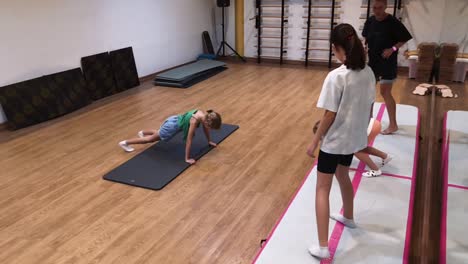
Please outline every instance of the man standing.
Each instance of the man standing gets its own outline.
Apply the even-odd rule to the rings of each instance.
[[[396,119],[396,104],[391,92],[393,83],[397,76],[397,65],[398,49],[411,39],[411,35],[402,23],[396,18],[385,12],[387,5],[387,0],[374,0],[373,5],[373,11],[374,15],[370,17],[366,20],[362,34],[365,39],[366,45],[368,49],[369,61],[369,65],[372,69],[376,77],[376,80],[380,82],[380,90],[385,102],[389,116],[390,124],[381,134],[390,134],[397,131],[398,127]]]

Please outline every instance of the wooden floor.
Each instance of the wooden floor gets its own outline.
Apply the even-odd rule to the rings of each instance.
[[[230,69],[187,90],[155,87],[149,82],[136,89],[105,99],[66,117],[16,132],[0,131],[0,263],[224,263],[250,263],[258,250],[260,239],[265,239],[314,161],[304,153],[311,138],[313,125],[322,113],[315,107],[323,80],[328,72],[327,68],[276,67],[230,64]],[[185,111],[192,108],[215,109],[222,114],[224,123],[238,124],[241,128],[161,191],[152,191],[101,180],[103,175],[143,150],[143,145],[133,154],[124,153],[117,145],[120,140],[136,136],[136,132],[144,128],[156,128],[167,116]],[[397,81],[395,91],[397,101],[408,104],[424,103],[425,98],[409,95],[416,82],[402,78]]]

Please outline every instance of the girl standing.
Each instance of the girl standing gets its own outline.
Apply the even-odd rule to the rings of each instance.
[[[353,27],[348,24],[341,24],[333,29],[330,38],[335,56],[343,65],[329,73],[324,82],[317,106],[325,110],[316,134],[308,148],[307,153],[312,156],[319,143],[320,139],[323,138],[318,158],[318,172],[316,188],[316,212],[319,246],[312,246],[309,250],[310,254],[320,259],[329,258],[328,239],[329,217],[349,227],[354,228],[353,213],[353,200],[354,196],[352,184],[349,177],[349,169],[354,153],[367,147],[367,129],[370,118],[371,108],[375,98],[375,78],[373,72],[366,64],[366,55],[362,44]],[[344,215],[329,215],[329,196],[332,180],[335,174],[339,183],[343,202]]]

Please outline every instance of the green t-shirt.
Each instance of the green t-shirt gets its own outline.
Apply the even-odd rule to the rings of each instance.
[[[178,125],[181,130],[182,128],[182,130],[184,134],[184,138],[183,136],[184,141],[186,140],[188,135],[190,125],[190,121],[191,117],[198,111],[195,109],[187,112],[178,116]]]

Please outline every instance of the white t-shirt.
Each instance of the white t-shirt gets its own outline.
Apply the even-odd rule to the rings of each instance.
[[[366,66],[363,70],[350,70],[343,65],[329,73],[324,82],[318,102],[316,106],[336,113],[336,118],[323,138],[321,146],[321,151],[331,154],[341,154],[345,155],[352,154],[361,150],[367,146],[367,130],[369,122],[371,109],[373,103],[375,99],[375,77],[370,67]]]

